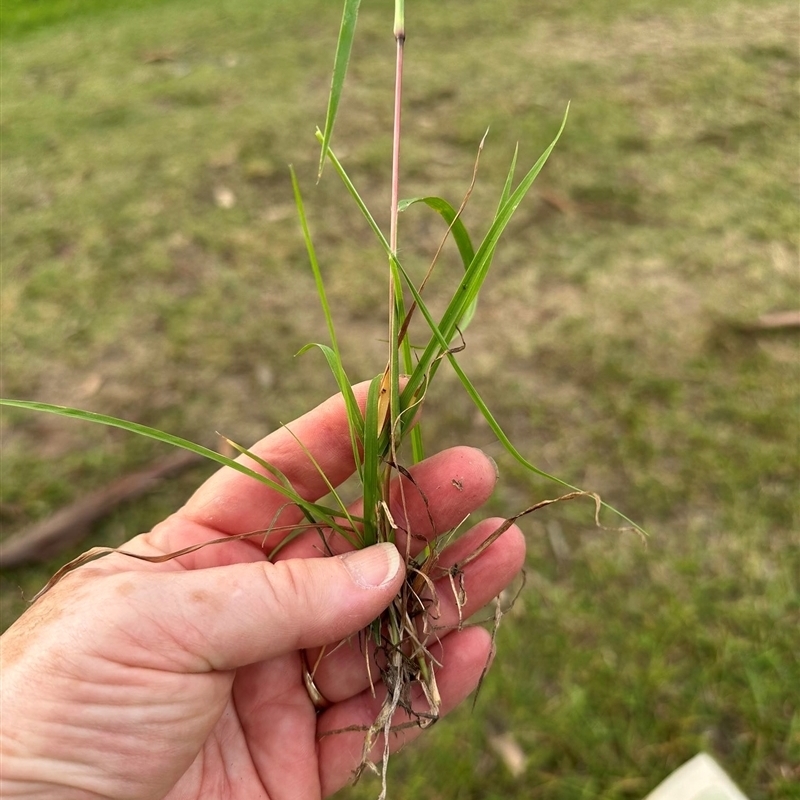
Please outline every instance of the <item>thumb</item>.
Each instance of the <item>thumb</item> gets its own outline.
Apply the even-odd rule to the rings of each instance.
[[[128,581],[125,602],[127,618],[125,628],[147,666],[175,671],[196,672],[233,669],[297,650],[337,642],[365,627],[387,607],[398,590],[404,576],[400,554],[393,544],[386,543],[334,557],[235,564],[208,569],[149,575],[132,590]]]

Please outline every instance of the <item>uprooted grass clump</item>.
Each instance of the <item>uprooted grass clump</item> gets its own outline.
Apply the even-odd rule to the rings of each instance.
[[[447,361],[467,394],[509,454],[532,473],[549,479],[570,490],[559,498],[539,502],[508,518],[465,558],[446,568],[439,565],[440,552],[455,532],[441,532],[414,553],[415,531],[404,530],[406,579],[391,606],[363,633],[362,644],[372,643],[385,694],[379,715],[364,731],[362,759],[356,776],[372,765],[373,750],[383,735],[382,798],[386,793],[386,770],[395,714],[403,710],[410,720],[400,725],[426,727],[438,718],[441,705],[434,672],[438,664],[429,647],[439,634],[437,580],[446,578],[460,615],[469,590],[462,571],[520,517],[552,503],[585,496],[594,498],[598,526],[602,500],[538,469],[513,446],[456,359],[503,232],[551,154],[566,124],[566,114],[551,144],[516,183],[517,151],[513,155],[493,216],[477,249],[461,218],[470,196],[477,176],[478,158],[469,185],[459,207],[435,195],[399,200],[400,120],[405,32],[403,1],[396,0],[394,27],[396,50],[390,227],[387,238],[330,145],[355,33],[359,1],[346,0],[337,48],[325,127],[317,135],[321,145],[320,171],[329,162],[387,256],[388,355],[384,370],[371,381],[364,412],[359,408],[341,354],[321,268],[312,241],[299,182],[292,170],[292,186],[308,255],[329,333],[329,343],[312,343],[300,352],[316,348],[323,354],[344,398],[355,465],[363,501],[362,515],[354,516],[330,484],[331,507],[303,500],[280,471],[244,447],[228,442],[259,469],[154,428],[99,414],[28,401],[2,401],[9,405],[50,412],[117,427],[195,452],[267,484],[302,512],[306,522],[288,532],[279,548],[303,529],[329,530],[355,548],[396,541],[400,531],[390,511],[389,492],[393,477],[400,476],[400,504],[406,506],[405,492],[420,492],[408,468],[425,457],[422,426],[416,423],[417,413],[440,367]],[[398,214],[420,204],[439,214],[446,226],[423,281],[413,280],[398,255]],[[465,268],[442,314],[436,318],[422,295],[447,239],[451,237]],[[124,553],[150,562],[175,558],[197,548],[275,532],[274,528],[221,539],[156,558]],[[90,560],[117,550],[96,547],[58,571],[43,592],[70,570]],[[417,690],[425,697],[423,708],[411,701]],[[495,630],[503,611],[499,605],[493,621]],[[411,346],[412,335],[426,343]],[[324,536],[323,548],[333,552]]]

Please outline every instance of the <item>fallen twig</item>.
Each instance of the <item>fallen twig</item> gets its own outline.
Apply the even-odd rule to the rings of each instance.
[[[50,516],[10,536],[0,543],[0,568],[10,568],[33,562],[45,561],[78,542],[87,534],[89,527],[123,502],[141,496],[149,490],[160,480],[201,462],[203,457],[190,452],[180,452],[156,463],[143,470],[119,478],[108,485],[81,498]]]
[[[739,323],[735,323],[734,326],[737,330],[748,333],[771,332],[794,330],[800,329],[800,310],[795,311],[787,311],[773,312],[762,315],[753,321]]]

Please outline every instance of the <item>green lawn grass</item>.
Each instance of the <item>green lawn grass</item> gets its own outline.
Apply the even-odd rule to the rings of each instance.
[[[767,311],[798,308],[798,13],[789,2],[461,2],[449,1],[409,6],[402,196],[437,193],[457,203],[469,183],[477,143],[490,125],[479,181],[466,215],[471,227],[490,218],[515,142],[527,164],[546,147],[570,101],[568,129],[502,245],[459,359],[521,451],[546,470],[599,493],[652,532],[648,543],[592,528],[590,506],[557,507],[523,523],[529,538],[527,584],[499,634],[499,655],[474,712],[464,709],[391,764],[394,798],[639,798],[701,748],[713,753],[753,800],[800,797],[799,636],[800,341],[796,333],[753,337],[730,327]],[[384,258],[331,172],[315,188],[315,128],[323,119],[340,8],[323,0],[3,3],[2,12],[2,395],[80,406],[137,420],[215,446],[217,429],[239,442],[257,438],[335,390],[321,358],[292,353],[325,333],[292,202],[287,163],[298,169],[348,368],[355,379],[369,378],[384,368]],[[11,532],[164,451],[116,431],[8,410],[2,413],[2,523]],[[382,224],[388,202],[392,70],[391,22],[384,8],[365,2],[334,145]],[[506,459],[444,368],[426,406],[429,449],[466,441],[483,447],[499,460],[503,479],[488,512],[511,514],[557,489],[531,481]],[[208,470],[200,468],[100,523],[84,546],[120,543],[174,509]],[[440,222],[414,207],[401,217],[400,252],[421,276],[441,233]],[[73,552],[46,566],[2,573],[1,610],[7,626],[50,573]],[[490,744],[499,733],[511,733],[528,758],[524,774],[513,778]],[[459,270],[456,253],[447,253],[428,291],[431,299]],[[367,780],[342,796],[372,798],[376,785]],[[566,542],[568,555],[556,560],[550,540]]]

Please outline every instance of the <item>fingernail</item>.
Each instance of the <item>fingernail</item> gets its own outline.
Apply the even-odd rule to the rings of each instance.
[[[485,453],[484,454],[486,457],[493,466],[496,478],[499,479],[500,475],[499,468],[497,463],[494,458]]]
[[[396,575],[400,566],[400,555],[396,547],[390,543],[383,543],[357,551],[353,551],[342,556],[342,561],[357,584],[363,588],[379,588],[390,582]]]

